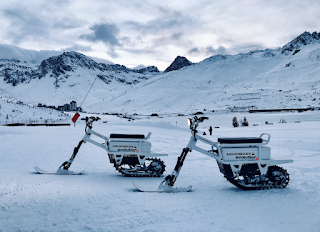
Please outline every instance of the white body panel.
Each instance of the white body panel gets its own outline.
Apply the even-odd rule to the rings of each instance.
[[[147,141],[110,141],[109,144],[109,152],[119,152],[136,153],[141,152],[150,153],[151,149],[151,143]]]
[[[275,160],[271,159],[271,151],[270,147],[266,146],[269,143],[271,135],[265,133],[260,135],[260,139],[265,135],[269,137],[265,140],[263,138],[262,143],[239,143],[227,144],[216,142],[211,141],[197,134],[193,134],[190,139],[187,147],[190,151],[195,150],[211,157],[215,159],[219,162],[223,164],[229,164],[232,170],[234,176],[238,176],[241,170],[243,164],[247,164],[256,163],[258,166],[262,175],[265,175],[267,171],[269,166],[280,164],[289,163],[293,162],[293,160]],[[212,151],[207,151],[195,145],[199,139],[203,142],[212,146]]]
[[[224,161],[248,161],[265,160],[269,160],[271,157],[271,152],[270,147],[264,146],[260,146],[262,147],[249,147],[245,148],[241,147],[222,147],[221,149],[222,157]]]
[[[83,138],[83,142],[89,142],[93,144],[106,150],[110,157],[114,157],[115,163],[118,165],[120,165],[125,155],[132,155],[137,156],[140,165],[144,164],[147,158],[162,156],[166,156],[169,154],[151,153],[151,144],[148,140],[151,135],[150,131],[146,138],[109,138],[96,132],[89,128],[86,130],[86,134]],[[105,140],[104,144],[99,143],[89,138],[93,135],[99,137]]]

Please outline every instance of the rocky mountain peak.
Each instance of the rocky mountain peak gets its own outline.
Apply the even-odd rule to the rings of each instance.
[[[178,55],[168,68],[164,71],[165,73],[168,72],[181,69],[183,67],[188,66],[192,64],[193,63],[189,61],[186,57],[179,56]]]
[[[62,74],[65,74],[66,71],[72,71],[77,67],[81,67],[89,69],[93,69],[97,68],[97,63],[90,58],[89,58],[84,55],[83,54],[72,51],[73,52],[65,52],[62,54],[58,56],[53,56],[47,59],[42,61],[39,67],[39,71],[40,73],[39,78],[41,78],[45,76],[51,70],[53,74],[53,75],[58,76]]]
[[[97,63],[92,59],[78,52],[70,51],[72,52],[65,52],[60,55],[51,57],[42,61],[40,65],[30,64],[24,61],[4,59],[0,59],[0,76],[5,82],[14,86],[23,83],[28,83],[33,79],[51,78],[54,79],[54,85],[57,89],[67,79],[73,76],[77,69],[81,68],[87,70],[92,70],[91,73],[95,73],[103,81],[108,84],[114,80],[126,84],[135,84],[147,79],[159,73],[158,67],[151,66],[140,69],[131,69],[119,64],[113,64]]]
[[[155,73],[159,73],[159,71],[157,67],[153,66],[149,66],[141,69],[135,70],[139,73],[143,73],[141,74],[148,72]]]
[[[289,54],[290,54],[295,51],[298,50],[303,46],[311,44],[316,44],[320,43],[320,33],[314,32],[312,34],[308,32],[304,32],[293,40],[285,45],[282,49],[282,53]]]

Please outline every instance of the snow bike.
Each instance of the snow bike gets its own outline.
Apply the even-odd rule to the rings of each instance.
[[[92,130],[92,123],[101,119],[98,117],[86,117],[84,120],[86,121],[85,134],[83,138],[79,143],[77,147],[75,147],[72,155],[69,160],[65,161],[56,172],[51,173],[43,170],[35,166],[36,171],[42,174],[55,174],[66,175],[70,174],[74,175],[83,173],[81,172],[74,173],[76,172],[68,171],[77,154],[82,144],[88,142],[93,144],[107,151],[109,157],[110,163],[113,163],[115,168],[124,175],[130,177],[160,177],[165,170],[164,162],[159,159],[153,157],[160,156],[167,156],[168,154],[151,153],[151,144],[148,140],[151,135],[150,131],[146,138],[144,134],[110,134],[109,138]],[[93,135],[102,138],[105,142],[101,144],[90,138]]]
[[[188,119],[191,135],[188,145],[183,150],[171,175],[166,176],[156,191],[157,192],[170,192],[189,191],[192,187],[182,188],[173,187],[176,180],[182,167],[188,152],[195,150],[212,158],[216,159],[220,171],[230,183],[244,190],[256,190],[276,188],[285,188],[289,182],[289,175],[286,170],[275,165],[294,162],[291,160],[275,160],[271,159],[271,152],[270,147],[266,146],[270,140],[270,135],[265,133],[261,134],[260,137],[218,138],[217,142],[210,141],[208,139],[198,135],[197,126],[209,117],[196,117]],[[196,145],[198,141],[211,145],[211,150],[208,151]],[[135,186],[142,191],[149,191],[144,189]]]

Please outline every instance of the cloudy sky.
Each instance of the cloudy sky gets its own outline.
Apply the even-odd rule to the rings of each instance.
[[[49,1],[35,0],[21,1],[21,0],[0,1],[0,58],[15,58],[9,56],[28,56],[36,60],[54,54],[59,54],[63,51],[76,51],[92,57],[96,57],[127,66],[131,68],[140,65],[154,65],[163,71],[178,55],[187,57],[191,62],[198,62],[215,54],[235,54],[260,49],[281,47],[305,31],[314,32],[320,32],[320,1],[316,0],[214,0],[163,0],[159,1],[137,0],[128,1],[120,0],[115,1],[103,0],[53,0]]]

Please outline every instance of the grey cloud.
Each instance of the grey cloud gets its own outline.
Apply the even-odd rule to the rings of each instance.
[[[149,47],[143,49],[127,48],[126,51],[133,54],[139,54],[137,55],[142,54],[147,55],[149,54],[154,55],[158,54],[156,53],[158,52],[153,49]]]
[[[76,19],[74,18],[69,17],[65,17],[59,20],[55,23],[53,25],[54,28],[63,29],[69,29],[81,27],[85,22],[86,21]]]
[[[34,14],[29,12],[22,9],[17,9],[11,10],[5,9],[7,10],[2,10],[3,15],[10,21],[11,26],[9,29],[8,35],[12,41],[13,43],[18,44],[29,37],[47,37],[49,33],[49,27],[48,23],[43,20],[44,19],[38,17]]]
[[[182,37],[182,33],[175,33],[170,37],[173,39],[178,40]]]
[[[193,48],[189,50],[188,53],[189,55],[196,56],[200,55],[201,52],[200,52],[199,48]]]
[[[88,41],[95,42],[100,41],[107,45],[116,46],[116,45],[119,46],[120,44],[119,40],[117,37],[119,33],[119,29],[113,24],[105,23],[102,23],[98,24],[94,24],[91,28],[90,26],[90,30],[92,30],[92,33],[90,34],[81,35],[80,38]]]
[[[80,38],[91,42],[103,42],[108,48],[107,52],[106,52],[110,57],[114,58],[118,58],[119,56],[115,50],[115,46],[121,46],[120,38],[118,38],[119,30],[114,24],[105,23],[101,23],[99,24],[95,24],[89,28],[92,32],[93,33],[81,35]],[[124,41],[126,41],[129,39],[125,36]]]
[[[221,54],[221,55],[228,54],[235,55],[241,53],[247,53],[254,50],[258,50],[265,49],[263,45],[258,43],[254,44],[242,44],[233,46],[227,49],[225,47],[221,46],[220,46],[216,49],[211,46],[203,47],[199,47],[201,48],[196,47],[191,49],[187,52],[188,55],[196,57],[203,56],[211,56]]]
[[[130,27],[134,30],[138,31],[141,33],[150,34],[157,33],[161,34],[164,31],[178,30],[181,31],[187,25],[189,26],[194,23],[194,20],[190,17],[186,16],[180,12],[176,10],[172,10],[167,8],[161,7],[155,7],[153,15],[157,16],[156,17],[155,19],[144,22],[132,21],[127,21],[123,24]],[[178,35],[179,37],[180,32],[176,32],[172,33]]]
[[[167,36],[159,35],[157,38],[155,34],[153,37],[152,42],[147,44],[144,40],[143,36],[137,35],[139,36],[123,37],[120,38],[121,42],[122,48],[130,52],[140,50],[144,53],[151,53],[147,51],[142,51],[145,50],[154,50],[164,46],[173,45],[181,47],[182,46],[189,45],[189,41],[185,41],[183,37],[183,33],[171,33],[173,34]],[[145,47],[141,47],[144,46],[145,44]],[[139,47],[139,49],[136,48]]]
[[[51,1],[50,3],[57,6],[57,7],[61,7],[66,6],[70,4],[70,0],[54,0],[56,1]]]
[[[264,44],[258,43],[254,43],[256,44],[244,44],[236,45],[230,48],[229,51],[230,54],[247,53],[254,50],[261,50],[266,48],[262,45]]]
[[[79,51],[77,52],[86,51],[91,51],[91,47],[90,46],[86,46],[78,45],[76,44],[70,47],[64,49],[58,50],[43,50],[39,51],[33,50],[24,49],[16,46],[4,44],[0,44],[0,59],[15,59],[32,63],[39,63],[45,59],[50,58],[48,57],[59,55],[63,53],[63,52],[72,51]]]
[[[109,48],[106,53],[112,58],[118,58],[119,57],[118,53],[115,52],[114,48]]]
[[[160,36],[153,39],[152,42],[152,48],[150,49],[154,49],[159,50],[160,47],[162,49],[162,51],[169,48],[170,47],[178,47],[183,49],[192,47],[193,45],[194,47],[194,41],[190,40],[189,36],[181,32],[177,32],[179,33],[174,33],[167,35],[169,36],[164,36],[160,35]]]
[[[100,58],[89,56],[87,57],[89,57],[95,61],[95,62],[100,63],[110,64],[114,64],[114,63],[106,59]]]
[[[206,46],[208,47],[197,48],[197,47],[190,49],[187,53],[192,56],[210,56],[220,54],[225,54],[227,53],[227,49],[225,47],[221,46],[220,46],[216,49],[215,49],[211,46]]]
[[[88,51],[92,51],[92,50],[91,46],[87,46],[76,44],[72,45],[73,46],[60,50],[63,51],[76,51],[80,52],[81,51],[83,52]]]
[[[220,54],[226,54],[227,51],[225,47],[221,46],[220,46],[216,49],[215,50],[212,46],[208,46],[207,48],[206,46],[206,50],[207,54],[213,54],[211,55]]]
[[[16,46],[3,44],[0,44],[0,59],[15,59],[23,61],[25,61],[33,63],[38,63],[45,59],[49,58],[51,56],[57,55],[61,54],[61,51],[48,51],[50,50],[42,51],[28,50]]]
[[[165,30],[170,30],[184,24],[183,21],[184,20],[174,19],[169,19],[157,18],[159,19],[149,21],[144,23],[139,22],[135,21],[130,21],[126,22],[126,25],[133,28],[133,30],[139,31],[140,32],[144,34],[159,33],[163,32]]]
[[[139,34],[142,39],[137,41],[134,37],[131,37],[131,44],[137,44],[141,50],[152,49],[150,50],[162,51],[170,46],[181,47],[191,47],[193,43],[186,35],[190,32],[190,28],[196,27],[197,21],[193,18],[183,12],[170,8],[166,8],[157,6],[153,6],[152,11],[153,18],[149,20],[141,21],[129,20],[122,23],[121,26],[127,31],[131,32],[135,35]]]

